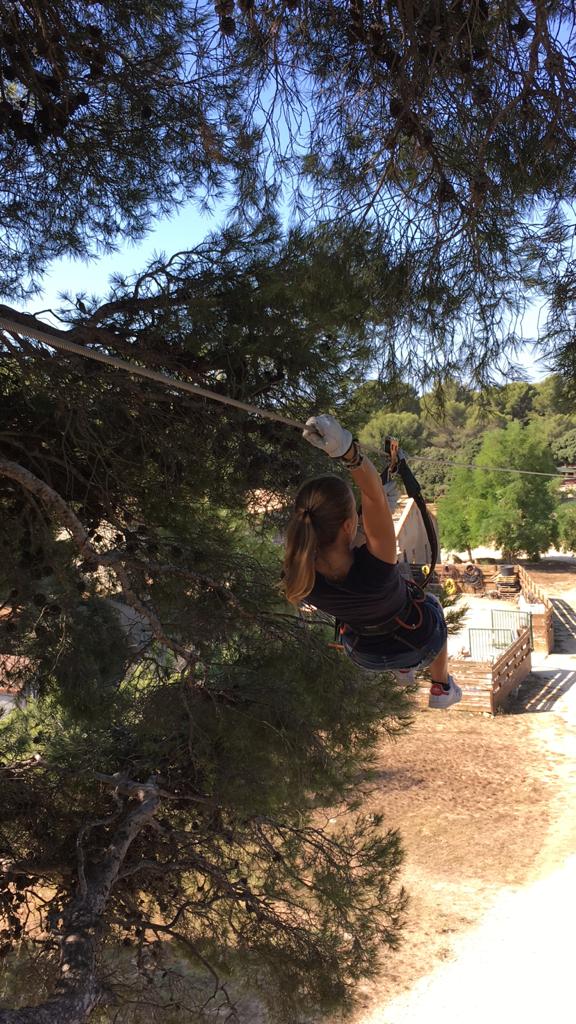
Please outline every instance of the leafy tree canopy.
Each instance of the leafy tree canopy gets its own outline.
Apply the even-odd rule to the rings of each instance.
[[[455,449],[464,443],[470,435],[474,435],[481,429],[478,419],[478,414],[473,401],[473,393],[453,378],[448,378],[431,391],[424,394],[421,400],[421,415],[433,443],[440,447]]]
[[[498,388],[490,389],[488,398],[490,409],[508,419],[526,422],[533,407],[533,403],[536,393],[536,389],[534,385],[520,381],[510,383]]]
[[[576,552],[576,502],[572,501],[561,504],[557,512],[558,526],[558,534],[560,546],[562,550],[572,554]]]
[[[572,464],[576,463],[576,427],[559,436],[557,435],[551,444],[555,459],[560,463]]]
[[[474,482],[474,475],[472,471],[461,469],[455,471],[445,494],[438,503],[438,517],[441,543],[443,548],[454,551],[469,551],[477,542],[477,537],[471,519],[471,511],[468,501]]]
[[[532,411],[538,415],[547,417],[557,415],[574,415],[574,403],[573,398],[568,392],[565,380],[559,374],[551,374],[544,379],[533,385],[534,392],[532,402]]]
[[[503,429],[485,433],[476,462],[476,471],[457,470],[446,494],[439,505],[440,529],[444,544],[458,548],[458,541],[467,538],[467,546],[489,543],[501,548],[507,557],[519,552],[526,552],[530,558],[536,558],[556,541],[556,522],[554,514],[558,499],[556,495],[557,484],[542,477],[495,472],[491,467],[506,467],[553,474],[555,469],[551,453],[534,423],[524,428],[520,423],[512,422]]]
[[[383,412],[378,413],[370,419],[360,433],[359,438],[362,443],[369,447],[378,451],[382,450],[384,438],[388,436],[396,436],[401,439],[402,447],[410,454],[418,454],[429,440],[429,435],[423,422],[415,413],[402,411],[398,412]]]
[[[370,419],[381,412],[406,412],[418,414],[420,410],[420,402],[416,388],[412,385],[397,377],[391,379],[381,378],[368,380],[361,384],[356,389],[348,401],[339,405],[338,414],[351,430],[356,433],[367,424]]]
[[[466,442],[456,450],[432,446],[425,449],[415,458],[414,463],[416,474],[426,500],[435,502],[445,494],[449,486],[456,467],[461,464],[462,468],[475,463],[476,457],[482,446],[482,435],[480,434]],[[444,543],[444,533],[442,539],[443,546],[461,550],[456,544]]]
[[[434,500],[443,494],[448,483],[452,466],[461,463],[473,463],[481,448],[483,436],[488,430],[503,429],[511,422],[532,423],[543,441],[550,449],[556,465],[576,457],[572,437],[576,424],[576,417],[561,380],[556,374],[536,384],[519,382],[488,388],[482,391],[474,390],[453,379],[449,379],[415,400],[409,411],[415,415],[417,422],[405,420],[404,414],[407,410],[400,383],[396,392],[399,396],[383,406],[377,415],[386,415],[388,432],[399,436],[406,449],[416,460],[418,475],[427,496]],[[371,428],[373,417],[366,403],[361,421],[362,405],[358,403],[355,430],[360,433]],[[419,436],[426,439],[429,446],[424,452],[419,445]],[[347,422],[348,406],[342,413]]]

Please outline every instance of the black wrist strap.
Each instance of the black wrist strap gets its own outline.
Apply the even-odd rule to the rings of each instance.
[[[339,457],[339,461],[348,469],[355,469],[360,467],[363,461],[364,457],[357,439],[353,439],[352,443],[347,451],[343,455]],[[354,453],[352,459],[347,459],[346,457],[353,448]]]

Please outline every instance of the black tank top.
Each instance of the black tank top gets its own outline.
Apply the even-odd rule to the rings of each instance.
[[[338,582],[330,581],[320,573],[316,573],[314,587],[305,600],[323,611],[346,623],[354,630],[359,630],[361,626],[377,624],[392,618],[404,609],[408,595],[405,581],[400,574],[398,565],[385,562],[377,558],[364,545],[353,549],[353,563],[346,577]]]
[[[346,624],[353,632],[361,632],[362,627],[388,621],[405,611],[408,598],[408,588],[397,564],[387,563],[372,555],[364,545],[353,550],[353,563],[346,577],[337,583],[316,572],[314,586],[306,598],[306,602]],[[434,617],[427,607],[421,605],[411,607],[409,612],[402,615],[402,621],[417,628],[405,629],[399,625],[396,635],[362,637],[356,650],[380,653],[397,650],[399,643],[398,637],[404,637],[410,647],[419,647],[425,644],[435,629]]]

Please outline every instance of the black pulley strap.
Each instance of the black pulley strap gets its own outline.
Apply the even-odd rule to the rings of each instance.
[[[386,437],[384,443],[384,449],[389,461],[380,475],[382,482],[384,486],[392,480],[397,473],[403,481],[407,495],[415,501],[421,515],[430,546],[430,571],[421,587],[426,587],[431,578],[438,560],[438,540],[436,531],[421,490],[421,487],[408,465],[395,438]],[[357,510],[360,516],[362,509],[361,503]]]
[[[381,474],[383,484],[387,483],[397,473],[403,481],[407,495],[414,500],[420,512],[430,545],[430,567],[429,572],[422,586],[425,587],[431,578],[438,560],[438,543],[437,534],[424,498],[422,494],[420,485],[407,464],[404,454],[399,446],[398,440],[394,437],[387,436],[384,440],[384,450],[389,462]]]
[[[399,458],[397,464],[397,472],[403,482],[408,496],[413,499],[419,509],[430,545],[430,570],[422,586],[425,587],[431,579],[438,559],[438,540],[435,528],[422,493],[420,485],[406,462],[405,458]],[[388,475],[388,469],[384,472]]]

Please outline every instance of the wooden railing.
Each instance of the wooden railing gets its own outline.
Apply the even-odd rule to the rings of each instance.
[[[526,596],[534,595],[538,602],[544,604],[546,608],[552,609],[552,605],[548,595],[525,569],[520,565],[515,566],[522,588]]]
[[[553,605],[548,595],[526,570],[521,565],[516,567],[524,596],[529,600],[536,600],[545,607],[542,613],[532,612],[534,650],[547,654],[553,650],[554,646]]]
[[[531,655],[530,632],[527,627],[495,663],[466,660],[450,659],[449,668],[462,691],[462,701],[452,707],[454,711],[473,712],[494,715],[531,671]],[[423,680],[418,690],[417,699],[420,706],[424,708],[428,704],[429,683]]]
[[[496,711],[506,700],[513,691],[517,690],[521,683],[531,671],[531,642],[530,631],[527,627],[517,639],[492,666],[492,714]]]

